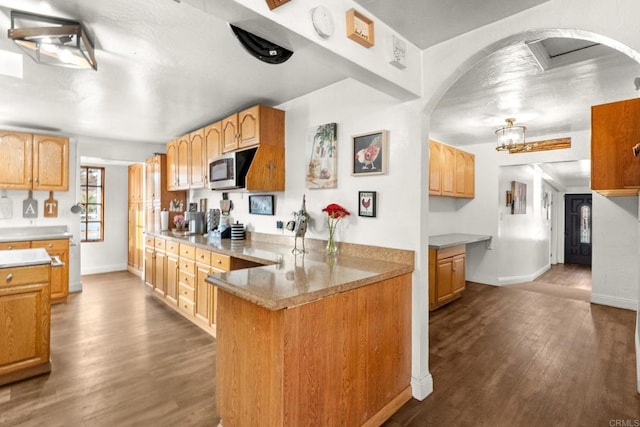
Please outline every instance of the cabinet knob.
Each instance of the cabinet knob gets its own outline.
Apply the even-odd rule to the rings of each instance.
[[[14,248],[10,245],[10,247],[9,245],[7,249],[10,250]]]
[[[7,275],[6,278],[6,282],[11,282],[11,281],[13,278],[13,274],[11,273]]]
[[[53,244],[49,243],[48,246],[50,248],[54,247],[53,246]]]
[[[222,262],[219,258],[217,261],[218,264],[221,264]]]

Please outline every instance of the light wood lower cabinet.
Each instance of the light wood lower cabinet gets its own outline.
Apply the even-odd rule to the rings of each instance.
[[[429,309],[433,310],[442,306],[460,297],[465,288],[465,261],[466,249],[465,245],[461,245],[452,247],[439,249],[429,248]]]
[[[0,269],[0,385],[45,373],[50,371],[50,293],[51,289],[49,284],[51,268],[49,264],[36,266]]]
[[[62,303],[67,301],[69,290],[69,239],[53,239],[51,240],[19,241],[13,242],[6,242],[0,243],[0,250],[22,249],[35,248],[44,248],[50,256],[57,256],[64,264],[64,266],[53,269],[51,273],[50,302],[52,304]]]
[[[216,287],[206,282],[206,278],[213,272],[221,272],[250,267],[258,264],[190,245],[158,237],[147,236],[145,240],[145,284],[153,290],[153,294],[206,331],[215,336],[217,309],[217,299],[218,291]]]

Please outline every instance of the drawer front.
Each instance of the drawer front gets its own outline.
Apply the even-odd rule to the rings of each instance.
[[[154,237],[150,236],[145,236],[145,246],[152,247],[154,246]]]
[[[68,250],[69,245],[69,241],[66,239],[62,240],[45,240],[33,241],[31,247],[34,248],[44,248],[48,251],[64,251]]]
[[[165,245],[165,248],[167,252],[178,255],[179,253],[179,243],[178,243],[174,241],[167,241]]]
[[[158,238],[155,238],[155,248],[159,250],[164,251],[166,247],[166,240]]]
[[[180,309],[184,311],[192,316],[195,315],[195,309],[194,311],[195,306],[193,302],[185,298],[180,295],[178,298],[178,304],[180,308]]]
[[[180,297],[188,300],[192,303],[195,299],[195,289],[190,286],[185,285],[184,283],[180,283],[179,286],[179,293]]]
[[[211,262],[211,252],[203,249],[197,248],[196,249],[196,262],[209,266]]]
[[[180,256],[191,260],[195,260],[195,247],[189,245],[181,244],[180,245]]]
[[[4,250],[23,249],[28,249],[32,246],[30,241],[19,241],[17,242],[8,242],[0,243],[0,250]]]
[[[195,262],[190,260],[185,259],[181,257],[179,263],[179,268],[181,272],[184,272],[193,275],[195,275]]]
[[[182,284],[186,285],[190,287],[194,287],[196,282],[195,275],[187,273],[185,273],[181,271],[179,274],[179,283]]]
[[[211,267],[219,270],[228,271],[230,270],[230,257],[226,255],[220,254],[212,251],[211,256]]]
[[[456,255],[465,254],[465,245],[461,245],[457,246],[439,249],[437,251],[437,259],[441,259],[451,257]]]
[[[49,283],[49,279],[50,265],[48,264],[36,266],[8,268],[0,269],[0,288],[14,286],[29,284],[34,284]]]

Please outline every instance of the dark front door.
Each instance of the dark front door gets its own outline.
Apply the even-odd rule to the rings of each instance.
[[[591,265],[592,241],[592,194],[567,194],[565,198],[565,263],[569,263]]]

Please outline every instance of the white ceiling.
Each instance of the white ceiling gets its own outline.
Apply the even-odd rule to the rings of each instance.
[[[80,71],[39,65],[25,57],[23,79],[0,75],[0,94],[6,102],[0,103],[0,126],[133,141],[164,142],[239,109],[259,102],[276,105],[348,77],[350,73],[332,55],[311,42],[247,13],[235,2],[215,0],[64,0],[48,3],[38,0],[0,0],[0,51],[21,52],[6,36],[9,25],[9,9],[16,9],[81,21],[95,41],[98,71]],[[515,44],[482,60],[452,86],[440,101],[431,117],[431,132],[435,138],[456,146],[494,140],[494,131],[509,116],[528,126],[528,139],[589,129],[589,106],[637,96],[633,81],[639,72],[637,63],[609,48],[597,46],[545,61],[544,54],[566,49],[566,39],[537,45]],[[473,5],[467,0],[354,0],[372,15],[394,28],[411,42],[423,48],[543,3],[546,0],[486,0]],[[270,34],[295,53],[289,61],[280,65],[265,64],[248,55],[233,36],[226,22],[263,34]]]

